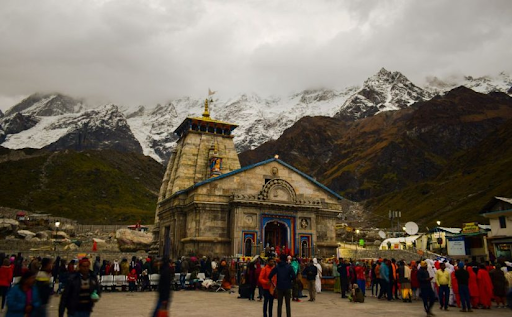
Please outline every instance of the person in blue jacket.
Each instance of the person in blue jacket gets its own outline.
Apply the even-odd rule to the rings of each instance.
[[[19,283],[12,287],[7,296],[7,308],[6,317],[15,317],[36,316],[40,315],[38,311],[41,307],[41,303],[37,287],[34,286],[35,282],[35,275],[33,272],[27,271],[22,276]]]

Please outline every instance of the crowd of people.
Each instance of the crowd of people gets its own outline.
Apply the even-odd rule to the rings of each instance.
[[[159,273],[159,297],[154,313],[155,317],[160,310],[168,311],[172,286],[176,290],[205,289],[214,281],[225,290],[230,290],[233,283],[239,285],[239,297],[254,301],[258,290],[257,300],[263,301],[263,317],[272,316],[274,299],[278,300],[277,311],[281,317],[283,304],[286,308],[287,316],[291,316],[291,301],[302,302],[301,298],[309,297],[308,301],[315,302],[322,289],[322,274],[332,275],[334,279],[333,290],[354,303],[363,303],[368,296],[375,297],[381,300],[411,302],[422,299],[427,316],[432,314],[432,308],[438,301],[440,309],[447,310],[451,307],[457,307],[462,312],[471,312],[475,309],[491,309],[493,300],[495,307],[512,308],[512,263],[504,262],[493,264],[483,261],[478,263],[476,259],[456,262],[448,259],[410,261],[387,259],[370,260],[334,259],[300,259],[282,252],[278,257],[240,259],[234,258],[182,257],[174,261],[149,257],[102,261],[98,255],[93,261],[87,258],[67,260],[59,258],[24,258],[21,254],[8,256],[0,252],[0,294],[2,298],[2,312],[7,305],[6,316],[46,316],[48,304],[53,294],[61,296],[59,306],[59,317],[67,310],[70,316],[90,316],[94,303],[100,298],[102,277],[108,275],[125,275],[129,285],[121,288],[132,292],[150,290],[149,275]],[[308,296],[303,294],[304,288],[308,289]]]
[[[325,264],[332,265],[332,273],[335,279],[334,292],[341,293],[341,298],[346,298],[352,302],[364,302],[366,296],[371,296],[383,300],[393,301],[400,300],[407,303],[422,299],[426,315],[432,315],[432,308],[438,301],[440,309],[447,310],[451,307],[457,307],[462,312],[471,312],[475,309],[491,309],[493,300],[496,308],[512,307],[512,264],[503,262],[494,264],[484,261],[480,262],[456,261],[443,258],[435,261],[430,259],[407,262],[403,260],[387,259],[353,261],[352,259],[329,259],[321,265],[316,259],[302,259],[282,254],[279,259],[270,258],[265,265],[259,257],[248,263],[239,289],[241,297],[254,300],[256,288],[260,289],[258,299],[264,298],[263,309],[263,317],[272,316],[273,298],[278,298],[278,316],[281,316],[283,297],[286,304],[287,313],[290,317],[290,300],[301,302],[303,286],[302,281],[306,281],[310,301],[316,301],[316,295],[322,288],[321,279]]]
[[[491,304],[494,299],[496,307],[503,308],[508,307],[512,309],[512,267],[503,262],[493,265],[486,260],[479,263],[474,258],[472,262],[441,259],[436,261],[429,259],[409,262],[384,259],[373,261],[356,262],[339,259],[336,264],[339,281],[335,286],[335,290],[340,292],[342,298],[347,297],[347,293],[360,290],[364,297],[367,289],[371,291],[371,296],[384,300],[401,300],[406,303],[422,298],[426,314],[432,314],[432,308],[437,300],[439,303],[439,308],[445,310],[449,307],[459,307],[461,312],[471,312],[475,309],[491,309]]]
[[[156,260],[151,257],[144,259],[133,256],[130,262],[126,259],[119,261],[102,261],[98,255],[94,261],[86,257],[68,261],[58,256],[54,259],[46,257],[38,257],[26,258],[20,253],[10,256],[0,253],[0,293],[2,297],[2,312],[6,309],[6,317],[24,316],[47,316],[47,307],[53,295],[60,295],[59,306],[59,317],[63,317],[67,310],[69,316],[80,317],[90,316],[94,304],[99,300],[101,292],[101,277],[107,275],[126,275],[130,291],[149,289],[149,281],[147,277],[153,273],[159,273],[159,281],[158,285],[159,297],[154,313],[155,317],[160,309],[167,311],[170,298],[170,288],[173,278],[170,262],[164,259]]]

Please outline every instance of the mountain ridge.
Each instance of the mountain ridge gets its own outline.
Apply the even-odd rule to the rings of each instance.
[[[86,148],[101,148],[101,140],[107,148],[117,149],[123,148],[150,156],[164,164],[169,157],[177,139],[173,134],[174,129],[188,116],[200,116],[204,107],[204,99],[188,97],[179,98],[153,107],[144,106],[134,109],[118,106],[119,115],[124,117],[128,127],[122,130],[118,125],[104,126],[101,134],[96,130],[89,131],[85,123],[95,121],[95,116],[102,117],[101,109],[110,105],[92,108],[82,100],[55,93],[52,94],[35,94],[27,98],[7,111],[5,116],[0,118],[0,144],[5,147],[16,149],[27,147],[42,148],[68,148],[79,149],[85,146],[81,136],[93,136],[91,142]],[[210,111],[216,119],[240,124],[233,136],[238,153],[252,149],[270,140],[275,140],[288,128],[304,117],[311,116],[338,117],[348,121],[358,120],[386,111],[393,111],[411,106],[415,103],[427,100],[439,93],[444,94],[447,88],[454,88],[453,82],[441,84],[441,80],[430,80],[440,86],[444,85],[445,90],[416,86],[400,72],[392,72],[383,68],[368,78],[360,87],[354,86],[340,90],[328,89],[307,89],[287,96],[263,98],[255,94],[241,94],[234,96],[213,95],[210,104]],[[507,91],[512,84],[511,76],[502,73],[497,80],[490,77],[467,77],[462,80],[474,89],[488,92],[492,90]],[[123,140],[121,145],[114,141],[114,137]],[[81,126],[81,131],[77,131],[76,125]],[[11,129],[5,128],[10,124]],[[51,145],[56,142],[60,145]]]

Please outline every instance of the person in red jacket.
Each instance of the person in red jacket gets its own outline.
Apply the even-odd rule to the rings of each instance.
[[[459,270],[458,266],[454,266],[454,270],[452,271],[450,275],[451,277],[451,283],[453,292],[455,296],[457,307],[460,308],[461,306],[459,290],[458,284],[455,273],[458,268]]]
[[[129,291],[132,292],[136,291],[136,287],[137,275],[135,268],[134,270],[133,268],[129,274],[128,273],[127,280],[129,284]]]
[[[474,308],[478,308],[478,305],[480,301],[480,297],[479,290],[477,282],[477,277],[473,270],[472,266],[467,265],[467,270],[469,274],[469,280],[468,284],[471,301],[471,307]]]
[[[489,273],[484,265],[482,264],[479,269],[477,275],[477,280],[479,291],[480,299],[480,303],[484,309],[491,309],[491,302],[493,294],[493,286],[490,278]]]
[[[263,317],[272,316],[274,297],[274,292],[277,282],[277,276],[274,276],[270,281],[269,275],[275,266],[275,261],[273,258],[269,258],[267,265],[261,270],[259,277],[259,282],[262,286],[264,290],[264,296],[263,313]]]
[[[355,271],[356,276],[357,284],[363,295],[364,297],[365,295],[365,278],[366,280],[365,274],[365,270],[363,266],[358,262],[356,262]]]
[[[12,281],[13,279],[13,269],[11,265],[10,260],[6,258],[5,260],[4,258],[3,264],[0,268],[0,293],[2,297],[2,302],[1,307],[2,311],[3,311],[5,304],[6,296],[9,289]]]

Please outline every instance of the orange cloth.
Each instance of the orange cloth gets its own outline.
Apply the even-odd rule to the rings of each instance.
[[[396,280],[397,278],[397,265],[394,263],[392,263],[392,265],[393,279]]]
[[[259,282],[264,289],[269,290],[271,286],[268,282],[269,282],[269,278],[268,277],[270,273],[275,267],[269,267],[267,264],[261,271],[259,278]],[[275,284],[273,285],[277,285],[277,273],[272,279],[272,282]]]

